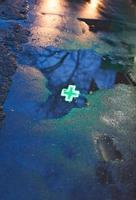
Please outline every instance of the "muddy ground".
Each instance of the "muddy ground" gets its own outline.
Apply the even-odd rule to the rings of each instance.
[[[17,66],[16,60],[15,51],[19,51],[21,50],[21,46],[20,45],[25,42],[27,42],[27,37],[29,33],[29,32],[18,23],[18,20],[24,20],[27,16],[28,9],[28,5],[27,1],[17,0],[13,4],[11,0],[1,0],[0,3],[0,18],[1,22],[0,31],[0,126],[4,117],[3,106],[3,104],[6,98],[11,82],[11,78],[14,74],[16,70]],[[9,23],[10,20],[14,20],[13,21]]]

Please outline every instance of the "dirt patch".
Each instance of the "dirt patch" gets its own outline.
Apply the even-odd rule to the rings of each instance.
[[[11,78],[15,72],[17,67],[15,52],[17,52],[21,50],[21,45],[22,43],[26,43],[28,40],[29,31],[18,23],[17,22],[18,19],[25,19],[27,16],[28,9],[28,5],[27,1],[15,0],[14,3],[10,0],[0,0],[0,19],[5,19],[3,26],[1,24],[0,31],[0,127],[2,121],[4,117],[3,106],[4,103],[10,87],[11,82]],[[10,19],[13,19],[13,21],[9,23],[5,21]]]
[[[6,19],[26,19],[27,14],[28,10],[28,2],[25,0],[21,1],[23,0],[15,0],[13,4],[13,1],[11,0],[0,0],[0,17]]]
[[[2,121],[4,117],[3,108],[3,104],[6,98],[9,88],[9,87],[11,83],[11,78],[13,74],[14,74],[17,67],[15,56],[10,52],[6,46],[3,45],[5,44],[0,44],[0,53],[1,51],[0,58],[0,122]]]

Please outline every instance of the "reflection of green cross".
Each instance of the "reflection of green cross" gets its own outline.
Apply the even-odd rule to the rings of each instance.
[[[74,85],[69,85],[67,89],[63,88],[65,89],[62,89],[61,93],[62,94],[60,95],[65,97],[65,101],[70,102],[72,102],[73,98],[78,98],[80,94],[80,93],[77,89],[76,91],[76,86]]]

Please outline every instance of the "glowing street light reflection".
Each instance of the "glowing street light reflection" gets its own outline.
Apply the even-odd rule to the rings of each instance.
[[[49,12],[56,11],[60,9],[60,0],[47,0],[49,1],[45,1],[45,7],[47,12]],[[43,4],[43,6],[44,6],[44,5]]]
[[[79,42],[86,40],[85,34],[82,34],[81,29],[81,24],[77,19],[78,18],[101,18],[101,17],[99,13],[99,5],[105,0],[91,0],[87,2],[85,0],[84,3],[78,3],[73,1],[72,3],[67,0],[39,0],[37,4],[35,12],[36,14],[35,21],[33,24],[32,30],[31,31],[33,35],[34,39],[32,42],[36,45],[56,45],[56,46],[60,45],[63,41],[67,43],[67,38],[71,40],[71,38],[76,38],[81,41]],[[82,24],[85,28],[87,31],[86,30],[86,34],[87,36],[88,27],[85,26],[87,25]]]
[[[90,6],[93,8],[97,8],[100,2],[100,0],[91,0],[90,2]]]
[[[90,0],[90,2],[88,2],[81,8],[80,13],[79,13],[81,17],[90,18],[98,18],[100,15],[98,9],[99,6],[102,1],[103,0]]]

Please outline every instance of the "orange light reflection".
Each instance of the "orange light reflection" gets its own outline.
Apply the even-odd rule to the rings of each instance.
[[[85,18],[97,18],[95,19],[101,18],[100,14],[99,13],[99,5],[104,1],[102,0],[91,0],[89,4],[89,2],[79,3],[75,3],[71,4],[66,0],[39,0],[35,11],[36,16],[35,17],[35,21],[33,24],[33,26],[31,31],[34,37],[34,43],[38,45],[57,45],[70,38],[71,37],[73,41],[75,37],[79,39],[84,38],[84,34],[82,32],[81,24],[77,19],[78,17]],[[82,24],[82,25],[86,31],[86,35],[87,34],[88,28]]]
[[[100,16],[98,9],[98,7],[101,2],[101,0],[91,0],[91,1],[85,4],[85,6],[83,6],[83,7],[80,12],[81,13],[79,13],[81,17],[90,18],[99,18]]]
[[[43,4],[43,9],[45,6],[46,12],[50,12],[59,11],[61,9],[60,0],[47,0],[49,1],[45,1]]]
[[[99,0],[91,0],[90,5],[92,8],[97,8],[100,2]]]

